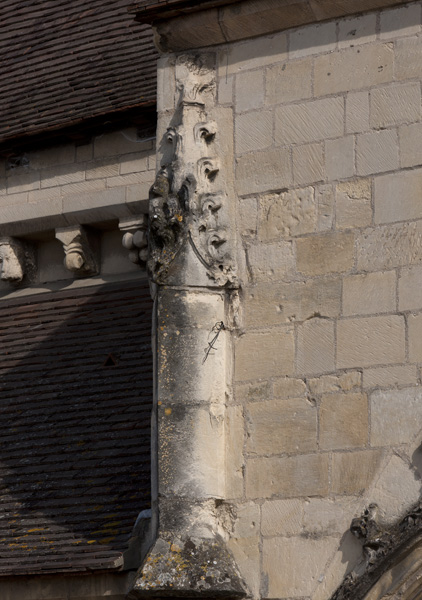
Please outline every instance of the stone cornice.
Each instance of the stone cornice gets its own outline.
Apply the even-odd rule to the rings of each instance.
[[[161,5],[154,4],[142,11],[138,10],[136,18],[143,22],[152,22],[156,31],[155,41],[158,48],[164,52],[181,51],[243,40],[252,37],[269,34],[294,27],[408,3],[408,0],[245,0],[233,3],[228,0],[222,6],[220,1],[191,2],[185,0],[179,3],[175,2]]]

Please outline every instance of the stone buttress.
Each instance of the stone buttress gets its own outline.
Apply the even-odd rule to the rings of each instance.
[[[137,576],[130,598],[173,596],[242,598],[246,592],[233,559],[226,547],[223,528],[218,519],[218,508],[229,494],[226,448],[227,426],[227,401],[229,397],[232,367],[231,332],[235,328],[238,287],[235,253],[233,162],[233,121],[231,109],[215,107],[215,56],[209,52],[193,55],[182,55],[175,58],[176,108],[168,117],[163,138],[158,140],[162,161],[150,194],[148,267],[155,299],[154,349],[155,357],[155,410],[153,421],[157,479],[153,482],[155,542]]]

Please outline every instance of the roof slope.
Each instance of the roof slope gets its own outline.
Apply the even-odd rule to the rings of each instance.
[[[24,135],[36,134],[47,129],[58,129],[92,118],[133,107],[154,103],[156,92],[156,63],[157,53],[153,45],[151,28],[134,22],[134,16],[128,13],[129,0],[21,0],[1,0],[0,17],[2,26],[0,32],[0,142]]]
[[[150,507],[150,418],[152,401],[151,302],[147,281],[112,287],[42,294],[17,300],[0,302],[0,575],[10,575],[101,570],[118,567],[139,512]]]

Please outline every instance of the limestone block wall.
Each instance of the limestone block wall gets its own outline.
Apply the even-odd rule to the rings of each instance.
[[[129,217],[135,214],[146,213],[148,209],[148,192],[155,175],[155,144],[153,139],[144,139],[138,135],[136,128],[128,128],[122,130],[98,135],[89,143],[82,145],[70,144],[29,152],[0,161],[0,235],[21,235],[82,223],[89,223]]]
[[[421,91],[422,64],[421,3],[417,1],[401,7],[319,24],[217,47],[218,103],[233,110],[238,229],[244,261],[241,290],[242,319],[235,346],[235,366],[228,422],[229,456],[227,468],[244,474],[220,509],[230,548],[254,597],[310,600],[328,600],[345,575],[362,560],[362,548],[348,530],[352,519],[371,503],[378,503],[383,523],[393,522],[420,497],[422,404],[421,372],[422,356],[422,154]],[[159,107],[163,132],[174,105],[173,56],[166,56],[159,65]]]

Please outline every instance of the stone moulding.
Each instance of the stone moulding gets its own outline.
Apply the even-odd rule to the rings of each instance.
[[[378,519],[378,507],[374,504],[370,505],[359,518],[353,519],[350,530],[360,541],[363,547],[363,559],[354,572],[348,575],[330,600],[380,600],[385,597],[392,598],[391,594],[403,600],[416,600],[421,597],[422,591],[422,501],[418,501],[397,524],[384,528]]]
[[[15,238],[11,237],[0,237],[0,276],[1,280],[6,281],[14,285],[20,284],[25,277],[29,282],[34,279],[36,267],[34,251],[30,245]]]
[[[55,230],[55,236],[63,245],[65,254],[64,265],[68,270],[80,277],[92,276],[98,274],[99,270],[98,262],[95,251],[91,244],[86,231],[81,225],[76,227],[60,228]]]

